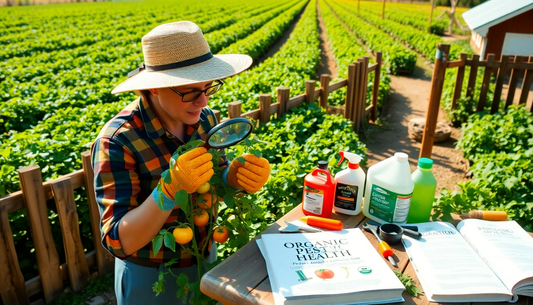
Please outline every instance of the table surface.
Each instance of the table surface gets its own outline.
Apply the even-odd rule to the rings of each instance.
[[[264,259],[261,254],[254,239],[240,249],[204,275],[201,281],[201,291],[210,297],[224,304],[265,304],[273,305],[274,301]],[[388,260],[384,259],[391,269],[399,271],[412,277],[416,286],[421,287],[415,271],[410,263],[402,243],[391,246],[398,267],[394,267]],[[268,228],[262,233],[279,233],[278,229],[285,226],[284,220],[290,221],[298,219],[304,215],[300,204]],[[346,228],[361,227],[368,219],[361,213],[355,216],[351,216],[333,213],[331,218],[341,220]],[[416,298],[404,291],[402,296],[405,300],[404,304],[425,304],[436,303],[428,301],[424,294],[419,294]],[[374,247],[378,250],[378,242],[372,234],[362,230]],[[516,304],[533,304],[533,298],[521,296]],[[455,224],[461,219],[457,217],[456,221],[451,223]],[[455,304],[470,304],[468,303],[453,303]]]

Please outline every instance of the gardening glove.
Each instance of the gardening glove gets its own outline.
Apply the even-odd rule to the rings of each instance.
[[[174,167],[168,170],[171,176],[171,181],[169,184],[165,183],[163,178],[161,178],[160,182],[162,186],[163,193],[173,200],[176,193],[181,190],[185,190],[189,194],[195,192],[201,185],[210,180],[214,173],[212,159],[212,155],[203,147],[198,147],[178,157]]]
[[[242,157],[246,160],[244,165],[240,162],[236,160],[230,165],[227,174],[227,181],[229,185],[235,188],[244,188],[249,193],[254,193],[261,189],[268,179],[270,174],[270,166],[268,161],[264,158],[259,158],[252,154],[244,154]]]

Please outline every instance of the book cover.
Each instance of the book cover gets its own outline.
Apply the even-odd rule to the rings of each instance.
[[[257,243],[266,262],[271,285],[275,298],[276,304],[375,304],[397,302],[403,301],[402,291],[406,289],[359,228],[334,231],[311,233],[263,234]]]

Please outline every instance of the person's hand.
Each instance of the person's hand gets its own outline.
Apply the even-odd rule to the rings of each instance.
[[[183,155],[179,156],[175,164],[174,168],[168,169],[171,176],[171,182],[167,184],[162,177],[160,181],[163,191],[169,198],[174,199],[175,194],[181,190],[185,190],[188,194],[195,192],[201,185],[210,180],[214,173],[213,167],[212,156],[204,147],[199,147],[189,151]]]
[[[243,157],[245,161],[244,165],[240,162],[236,160],[233,161],[228,170],[227,179],[228,184],[236,188],[243,188],[249,193],[254,193],[261,189],[268,179],[270,174],[270,166],[268,161],[264,158],[259,158],[252,154],[244,154]]]

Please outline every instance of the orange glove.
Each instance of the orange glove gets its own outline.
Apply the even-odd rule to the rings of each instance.
[[[252,154],[244,154],[245,163],[244,165],[235,159],[229,167],[227,175],[227,181],[230,186],[237,188],[244,188],[249,193],[254,193],[261,189],[268,179],[270,174],[270,166],[268,161],[264,158],[259,158]]]
[[[161,178],[160,183],[162,186],[163,193],[170,198],[174,200],[174,195],[181,190],[185,190],[188,194],[195,192],[201,185],[210,180],[214,173],[212,159],[212,155],[203,147],[199,147],[189,151],[183,155],[179,156],[173,168],[168,170],[171,176],[171,183],[165,183],[163,178]]]

